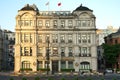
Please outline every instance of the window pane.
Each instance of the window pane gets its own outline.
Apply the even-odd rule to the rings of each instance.
[[[65,61],[61,61],[61,69],[66,69],[66,62]]]

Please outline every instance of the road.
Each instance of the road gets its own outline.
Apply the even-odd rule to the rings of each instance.
[[[41,80],[49,80],[51,77],[51,80],[63,80],[63,78],[66,80],[104,80],[102,79],[107,80],[112,80],[117,79],[115,80],[120,80],[120,74],[116,74],[112,73],[110,74],[106,74],[105,76],[91,75],[93,76],[87,75],[47,75],[49,76],[46,75],[34,74],[35,75],[31,74],[25,74],[15,75],[10,73],[6,73],[2,72],[1,74],[0,72],[0,80],[10,80],[10,78],[13,78],[15,80],[23,80],[21,79],[26,78],[28,80],[35,80],[36,77],[39,77],[40,79]]]

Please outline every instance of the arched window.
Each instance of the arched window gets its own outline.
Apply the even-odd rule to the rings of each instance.
[[[22,68],[25,69],[29,69],[30,67],[30,62],[28,61],[23,61],[22,64]]]
[[[88,62],[81,62],[80,65],[80,69],[85,70],[91,69],[90,68],[90,63]]]

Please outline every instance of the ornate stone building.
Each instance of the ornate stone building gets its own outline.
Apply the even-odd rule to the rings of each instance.
[[[3,33],[1,29],[0,30],[0,71],[2,68],[2,64],[3,60],[2,55],[3,57]]]
[[[56,72],[61,71],[64,69],[73,69],[77,72],[84,70],[97,70],[97,61],[96,32],[96,23],[95,25],[96,18],[93,13],[93,10],[90,9],[81,5],[75,9],[72,13],[69,11],[39,11],[37,7],[34,5],[30,5],[28,4],[19,10],[17,15],[16,18],[16,24],[15,31],[16,29],[15,35],[16,33],[15,52],[15,70],[13,70],[17,72],[21,69],[32,69],[32,71],[36,71],[39,69],[43,69],[47,68],[48,61],[49,59],[49,65],[50,71],[52,71]]]

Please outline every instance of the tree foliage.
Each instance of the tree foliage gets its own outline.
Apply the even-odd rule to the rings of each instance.
[[[107,44],[103,44],[102,46],[104,50],[104,53],[103,53],[106,63],[109,64],[113,65],[117,63],[117,59],[120,53],[120,44],[111,45]]]

